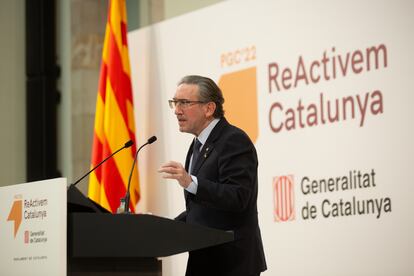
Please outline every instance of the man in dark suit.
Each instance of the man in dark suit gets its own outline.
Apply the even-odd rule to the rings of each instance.
[[[258,162],[255,147],[244,131],[228,123],[224,116],[223,106],[224,100],[221,90],[211,79],[199,76],[186,76],[179,83],[174,98],[168,102],[174,110],[177,117],[180,131],[194,134],[195,138],[189,149],[184,167],[179,162],[171,161],[163,165],[159,171],[164,173],[163,178],[176,179],[185,190],[186,210],[175,219],[188,223],[202,225],[218,229],[234,231],[235,240],[229,243],[189,252],[186,276],[210,275],[255,276],[266,270],[266,266],[260,230],[258,224],[257,203],[258,183],[257,172]]]

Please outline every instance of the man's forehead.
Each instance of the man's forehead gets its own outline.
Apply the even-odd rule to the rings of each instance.
[[[198,86],[195,84],[188,84],[182,83],[184,84],[180,84],[177,88],[175,95],[176,98],[187,98],[193,96],[193,97],[198,96]]]

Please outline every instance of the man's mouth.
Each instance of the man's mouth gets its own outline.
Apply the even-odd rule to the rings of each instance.
[[[186,122],[186,120],[182,118],[177,118],[178,122],[180,125]]]

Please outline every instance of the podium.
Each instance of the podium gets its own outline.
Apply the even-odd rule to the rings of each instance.
[[[68,189],[68,225],[67,246],[68,250],[67,259],[68,275],[76,276],[93,275],[162,275],[162,263],[156,257],[162,257],[222,244],[234,240],[233,233],[205,227],[198,225],[192,225],[177,221],[152,215],[134,214],[110,214],[85,197],[76,187],[72,186]]]

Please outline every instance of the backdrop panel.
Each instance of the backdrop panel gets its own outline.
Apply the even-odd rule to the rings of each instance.
[[[414,162],[414,131],[412,102],[413,50],[414,4],[409,1],[228,1],[130,33],[129,38],[138,135],[141,142],[152,135],[159,136],[158,146],[140,156],[144,199],[141,208],[164,216],[173,217],[184,209],[182,191],[175,182],[162,180],[155,170],[167,160],[183,161],[192,135],[179,133],[175,116],[166,101],[173,97],[177,83],[182,76],[189,74],[206,75],[217,81],[224,90],[226,117],[245,130],[255,142],[259,155],[259,215],[269,269],[264,275],[413,275],[414,267],[411,258],[414,244],[412,211],[414,207],[411,197],[414,191],[411,175]],[[168,275],[184,275],[185,255],[166,261],[165,265]]]

